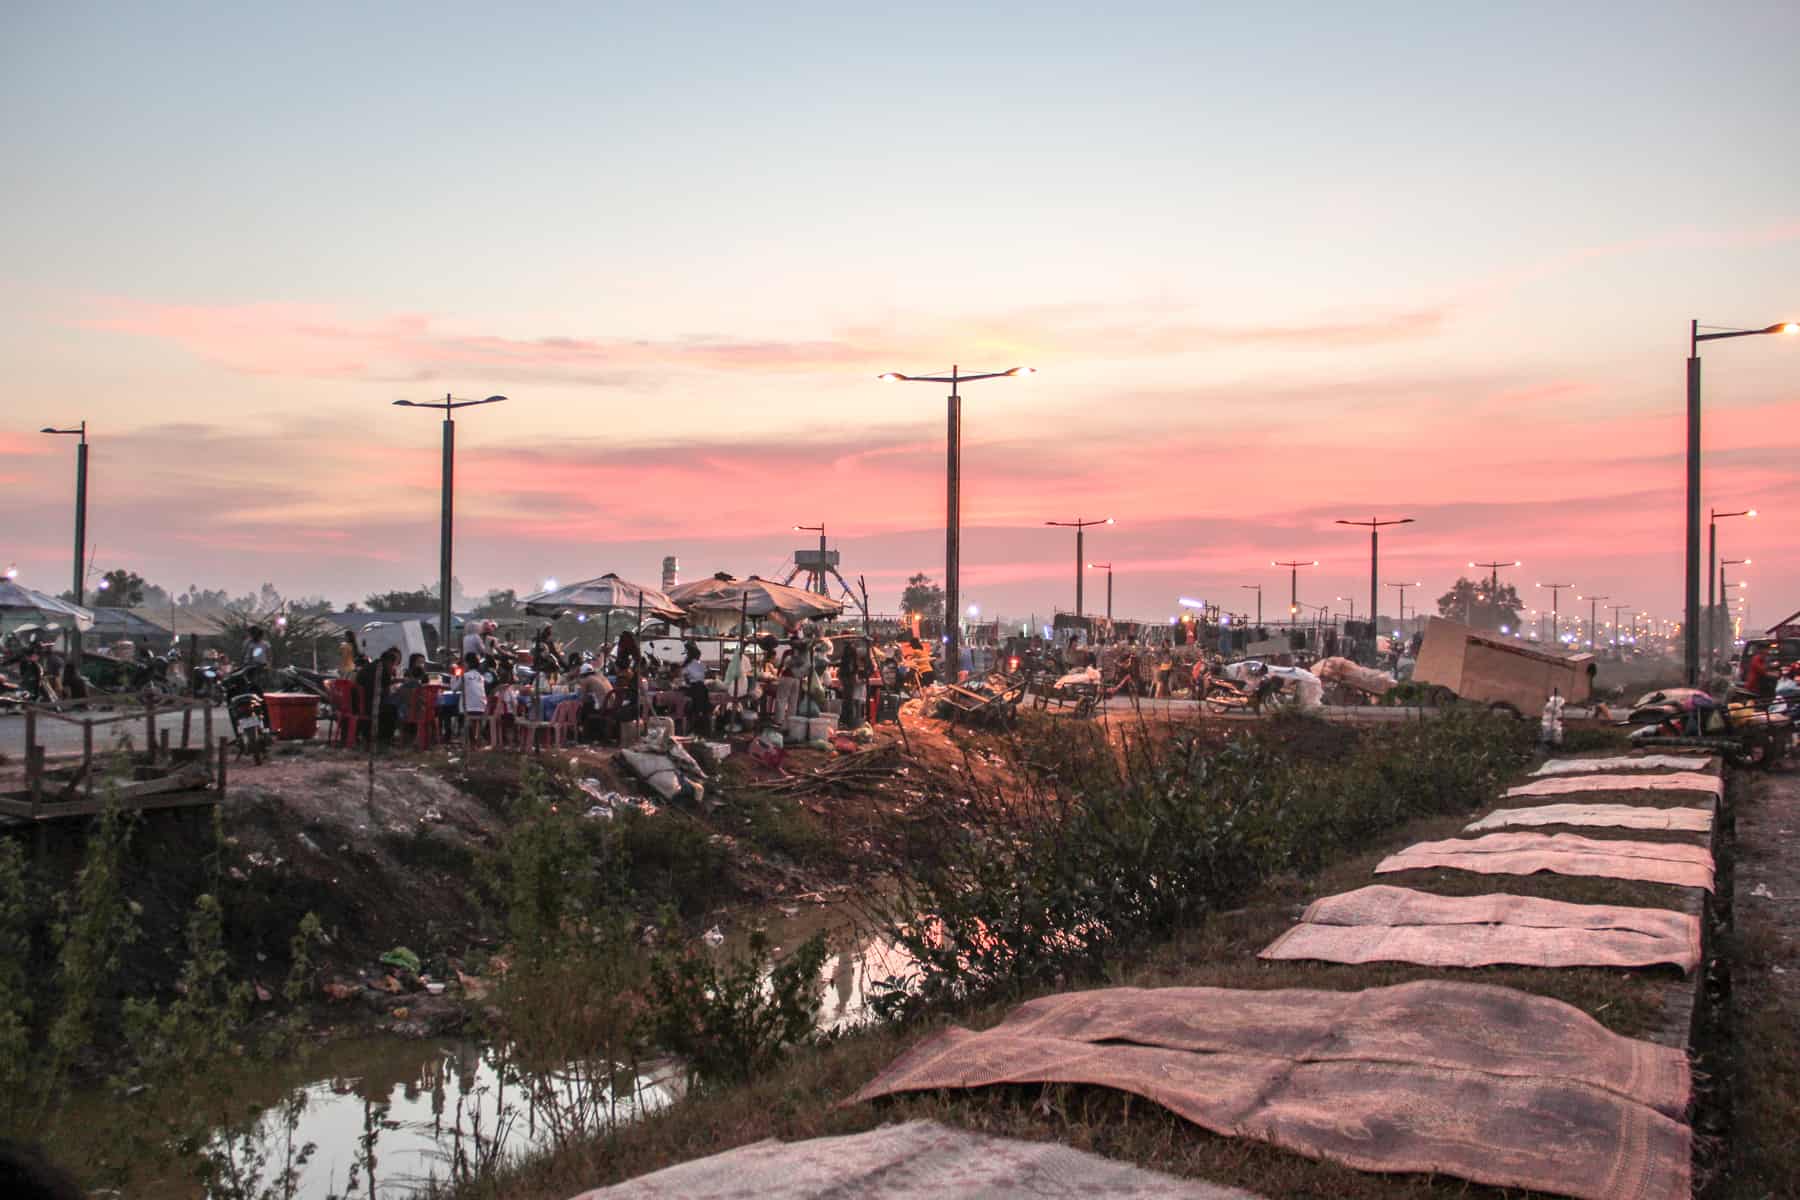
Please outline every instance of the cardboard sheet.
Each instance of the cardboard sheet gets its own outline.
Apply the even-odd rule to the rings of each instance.
[[[1382,860],[1375,869],[1376,874],[1431,868],[1451,868],[1479,873],[1527,875],[1543,871],[1567,875],[1629,879],[1713,890],[1715,865],[1709,849],[1685,844],[1591,839],[1571,834],[1493,833],[1474,839],[1451,839],[1416,844]]]
[[[1513,990],[1482,985],[1427,981],[1359,992],[1193,988],[1104,990],[1061,994],[1031,1002],[985,1033],[953,1029],[918,1044],[857,1094],[858,1102],[900,1092],[1025,1083],[1087,1084],[1139,1094],[1218,1134],[1262,1139],[1300,1153],[1371,1171],[1438,1172],[1498,1186],[1526,1187],[1591,1200],[1687,1200],[1691,1131],[1673,1115],[1685,1111],[1691,1082],[1682,1051],[1618,1037],[1569,1005]]]
[[[1534,807],[1499,809],[1466,826],[1464,832],[1478,832],[1516,826],[1566,825],[1706,833],[1712,828],[1712,812],[1707,809],[1688,807],[1661,808],[1637,805],[1597,804],[1549,804]]]
[[[1314,902],[1298,924],[1261,952],[1262,959],[1362,963],[1382,961],[1465,968],[1504,964],[1556,968],[1588,966],[1634,968],[1668,964],[1690,973],[1702,954],[1699,918],[1670,910],[1569,903],[1538,898],[1503,895],[1453,897],[1378,884]]]
[[[1722,777],[1694,772],[1682,772],[1671,774],[1623,775],[1618,773],[1590,775],[1556,776],[1538,779],[1511,788],[1504,794],[1509,797],[1547,796],[1602,791],[1632,790],[1677,791],[1687,790],[1704,792],[1717,797],[1723,797],[1724,785]]]
[[[1539,777],[1614,771],[1618,772],[1645,771],[1668,769],[1686,771],[1708,771],[1716,766],[1717,760],[1711,756],[1699,755],[1650,754],[1639,756],[1626,755],[1598,758],[1567,758],[1553,759],[1541,765],[1533,774]]]
[[[1042,1200],[1046,1197],[1089,1197],[1110,1200],[1258,1200],[1241,1190],[1149,1171],[1052,1142],[1035,1142],[979,1134],[929,1121],[911,1121],[856,1134],[786,1143],[771,1139],[679,1164],[609,1187],[583,1192],[574,1200],[812,1200],[911,1200],[920,1196],[953,1200]]]

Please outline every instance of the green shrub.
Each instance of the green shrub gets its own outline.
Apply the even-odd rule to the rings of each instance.
[[[819,1001],[817,978],[827,952],[826,936],[817,933],[780,962],[774,962],[764,934],[752,934],[749,955],[718,966],[708,955],[690,948],[678,954],[657,956],[650,966],[651,1027],[657,1045],[685,1059],[690,1083],[704,1086],[746,1081],[773,1068],[789,1046],[805,1043],[813,1037]]]
[[[968,834],[945,848],[939,863],[917,871],[875,907],[878,920],[916,962],[911,974],[881,997],[888,1015],[1078,977],[1099,977],[1122,950],[1195,922],[1209,909],[1231,906],[1271,875],[1316,869],[1328,858],[1403,820],[1428,813],[1465,811],[1483,801],[1530,750],[1522,723],[1472,708],[1456,708],[1435,719],[1371,729],[1346,745],[1314,718],[1290,716],[1229,740],[1198,728],[1136,738],[1118,756],[1104,748],[1085,763],[1071,761],[1059,729],[1028,728],[1019,749],[1019,760],[1044,767],[1045,795],[980,805]]]

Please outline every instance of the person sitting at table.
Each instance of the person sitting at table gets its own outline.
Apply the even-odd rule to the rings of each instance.
[[[537,632],[532,651],[532,660],[533,668],[543,679],[546,684],[552,685],[556,683],[562,668],[562,654],[554,638],[552,625],[546,624]]]
[[[465,722],[485,716],[487,709],[486,680],[480,669],[480,658],[479,653],[471,652],[464,655],[464,668],[457,682],[457,691],[461,709]]]
[[[598,671],[592,663],[583,663],[577,673],[577,694],[580,704],[581,741],[600,741],[605,736],[613,687],[604,675]]]
[[[380,657],[361,668],[357,674],[356,685],[360,693],[364,713],[373,714],[377,723],[376,734],[384,744],[392,742],[396,725],[395,711],[389,700],[401,654],[397,647],[389,647]]]
[[[711,698],[705,683],[707,671],[698,646],[690,641],[687,645],[685,660],[680,672],[680,680],[688,701],[687,717],[690,732],[703,736],[710,736],[712,723]]]
[[[339,678],[353,679],[363,660],[358,650],[355,631],[346,628],[340,646],[340,660],[337,674]]]

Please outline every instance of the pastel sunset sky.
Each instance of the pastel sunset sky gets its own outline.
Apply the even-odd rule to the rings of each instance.
[[[1680,604],[1687,321],[1742,327],[1800,318],[1799,6],[1789,3],[1230,5],[197,4],[18,3],[0,10],[0,245],[0,479],[7,511],[0,551],[30,585],[59,591],[69,580],[73,447],[37,428],[88,420],[93,443],[90,536],[100,567],[126,566],[167,587],[277,588],[347,600],[436,578],[439,427],[391,400],[508,394],[459,421],[457,573],[469,591],[616,572],[654,581],[663,554],[679,555],[684,575],[773,573],[819,519],[885,611],[915,569],[942,578],[944,388],[875,382],[880,371],[1040,369],[966,391],[964,597],[1020,616],[1073,603],[1073,537],[1044,520],[1113,515],[1088,552],[1116,566],[1118,612],[1164,619],[1184,594],[1246,605],[1242,584],[1265,583],[1271,613],[1287,599],[1277,558],[1319,559],[1301,598],[1368,595],[1367,536],[1332,519],[1408,515],[1418,522],[1383,538],[1383,578],[1441,592],[1471,559],[1523,559],[1515,583],[1556,580],[1671,618]],[[1762,620],[1800,606],[1800,338],[1768,337],[1706,347],[1706,504],[1763,514],[1720,526]]]

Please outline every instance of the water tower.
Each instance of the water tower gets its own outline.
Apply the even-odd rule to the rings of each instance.
[[[675,555],[664,556],[662,561],[661,584],[661,590],[666,594],[674,589],[678,583],[678,559]]]

